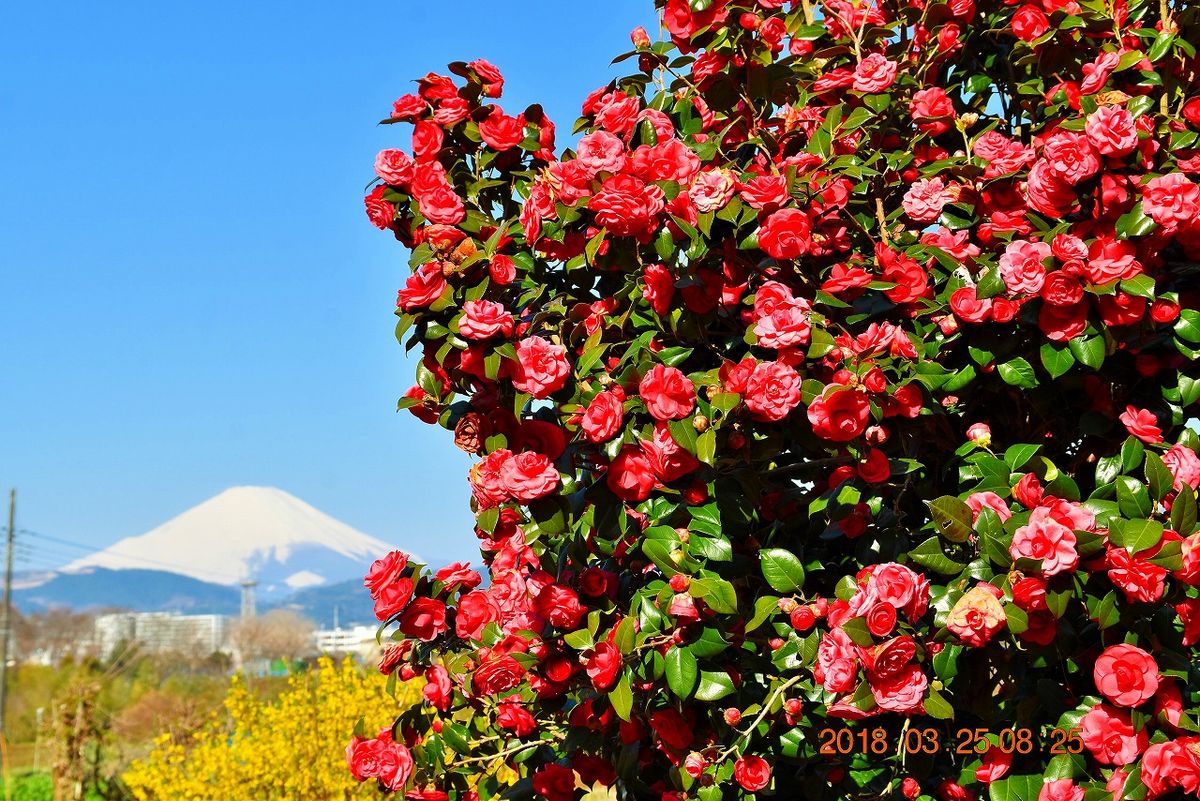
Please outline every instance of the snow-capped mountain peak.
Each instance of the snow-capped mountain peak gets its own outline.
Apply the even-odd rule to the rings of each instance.
[[[247,486],[230,488],[141,535],[125,538],[98,552],[64,566],[63,572],[83,572],[91,568],[162,570],[183,574],[206,582],[231,585],[253,578],[268,594],[274,585],[310,585],[361,575],[370,562],[393,548],[388,543],[357,531],[282,490],[268,487]]]

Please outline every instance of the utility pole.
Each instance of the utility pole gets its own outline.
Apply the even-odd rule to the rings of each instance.
[[[16,491],[14,487],[10,491],[5,569],[3,592],[3,629],[0,635],[0,736],[6,736],[7,677],[12,623],[12,611],[11,598],[15,528],[15,505]]]

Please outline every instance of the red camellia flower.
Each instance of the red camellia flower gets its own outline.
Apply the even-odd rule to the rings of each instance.
[[[1127,406],[1125,411],[1118,417],[1130,434],[1147,443],[1154,444],[1163,441],[1162,432],[1157,423],[1157,419],[1153,413],[1144,409],[1138,409],[1132,406]]]
[[[533,716],[519,703],[506,701],[499,704],[497,714],[497,723],[501,728],[512,732],[519,737],[525,737],[537,730],[537,724]]]
[[[507,116],[499,106],[493,106],[491,111],[486,118],[479,123],[479,133],[484,142],[493,149],[499,151],[504,151],[517,147],[525,137],[525,122],[524,115],[513,117]]]
[[[764,758],[753,755],[748,755],[740,758],[735,762],[734,771],[734,778],[742,788],[750,792],[757,792],[764,789],[770,784],[771,776],[771,768]]]
[[[1107,648],[1098,658],[1094,667],[1094,678],[1097,689],[1115,705],[1125,707],[1134,707],[1143,703],[1153,696],[1159,685],[1159,675],[1157,663],[1148,653],[1136,646],[1125,644],[1119,644]]]
[[[684,373],[676,368],[659,364],[652,367],[640,381],[638,391],[649,413],[655,420],[664,421],[681,419],[688,416],[695,407],[695,387]]]
[[[398,550],[389,553],[385,556],[372,562],[371,566],[364,578],[364,585],[369,592],[372,598],[376,598],[385,587],[399,579],[402,575],[408,563],[408,555]]]
[[[834,390],[814,399],[807,411],[808,418],[813,427],[814,434],[824,439],[836,442],[846,442],[855,438],[863,432],[869,419],[870,407],[869,400],[865,394],[856,390]]]
[[[388,229],[395,220],[395,206],[390,202],[382,198],[387,187],[377,186],[366,197],[364,201],[367,215],[371,223],[382,230]]]
[[[617,175],[606,179],[599,190],[590,200],[588,205],[595,215],[596,222],[618,237],[645,237],[652,233],[657,216],[665,207],[664,194],[661,188],[647,183],[632,175]]]
[[[812,227],[808,215],[798,209],[783,209],[770,215],[761,226],[758,234],[760,247],[772,257],[778,259],[794,259],[808,252],[811,243]]]
[[[593,650],[592,655],[586,660],[586,671],[596,689],[600,691],[608,691],[616,682],[622,666],[622,658],[620,652],[612,643],[605,641],[597,644]]]
[[[588,406],[581,421],[581,427],[588,440],[594,443],[606,442],[615,435],[623,423],[623,393],[611,390],[598,393]]]
[[[505,654],[484,661],[475,672],[472,679],[475,689],[482,695],[495,695],[514,688],[520,684],[524,678],[526,672],[519,662],[509,655]]]
[[[446,629],[445,612],[446,608],[443,602],[430,598],[415,598],[406,608],[399,621],[400,630],[406,634],[426,642],[431,642],[443,633]]]
[[[648,498],[658,482],[652,464],[643,450],[634,446],[625,446],[610,465],[606,477],[606,484],[613,493],[623,500],[633,502],[639,502]]]
[[[533,789],[548,801],[572,801],[575,795],[575,774],[571,769],[564,766],[552,763],[541,768],[533,775],[532,782]]]
[[[346,750],[346,759],[351,774],[359,781],[375,778],[388,790],[397,790],[403,788],[412,772],[414,763],[410,751],[402,744],[393,742],[390,729],[384,729],[377,738],[370,739],[352,738]]]

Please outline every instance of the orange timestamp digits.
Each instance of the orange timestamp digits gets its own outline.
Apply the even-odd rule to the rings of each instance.
[[[881,728],[854,730],[847,728],[823,728],[818,731],[819,753],[825,755],[845,755],[853,753],[882,755],[902,750],[909,754],[936,754],[951,748],[955,754],[983,754],[992,747],[1005,754],[1028,754],[1038,749],[1038,737],[1033,730],[1026,728],[1006,728],[994,734],[985,728],[959,728],[952,741],[943,743],[943,732],[935,727],[905,729],[896,743],[892,740],[888,731]],[[1054,728],[1049,730],[1049,754],[1054,755],[1081,753],[1084,748],[1079,726],[1067,728]]]

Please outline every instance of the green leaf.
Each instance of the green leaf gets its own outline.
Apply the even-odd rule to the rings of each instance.
[[[1043,778],[1041,774],[1033,774],[1029,775],[1013,776],[991,782],[988,786],[989,801],[1037,801],[1041,792],[1043,784]]]
[[[936,528],[940,535],[949,541],[959,543],[964,541],[972,534],[972,512],[965,502],[955,496],[942,496],[929,503],[930,512]]]
[[[1163,525],[1157,521],[1147,520],[1127,520],[1121,522],[1109,531],[1110,540],[1115,544],[1136,553],[1153,547],[1161,541],[1164,529]]]
[[[1172,529],[1185,537],[1193,533],[1197,522],[1197,504],[1195,494],[1189,485],[1183,484],[1172,504],[1171,513],[1171,519]]]
[[[1077,360],[1089,367],[1096,369],[1102,365],[1105,357],[1105,346],[1103,338],[1096,336],[1076,338],[1069,340],[1068,347]]]
[[[732,614],[737,612],[737,595],[733,587],[729,582],[719,578],[710,576],[700,579],[692,578],[689,591],[693,597],[701,599],[715,612],[719,614]]]
[[[1173,488],[1173,476],[1161,458],[1155,453],[1147,451],[1145,455],[1145,473],[1152,497],[1156,501],[1162,501],[1170,492]]]
[[[1140,202],[1130,211],[1118,218],[1115,228],[1119,238],[1124,239],[1144,236],[1155,230],[1159,226],[1144,211]]]
[[[710,627],[705,627],[697,639],[686,645],[686,649],[696,657],[703,658],[714,656],[729,648],[729,644],[717,629]]]
[[[764,595],[756,599],[755,604],[755,610],[753,616],[747,624],[745,630],[748,633],[756,629],[771,616],[774,612],[778,611],[778,599],[776,596]]]
[[[923,704],[926,714],[933,718],[946,720],[954,718],[954,710],[951,704],[936,690],[931,689]]]
[[[683,699],[690,697],[696,686],[699,676],[698,662],[695,655],[689,650],[673,646],[666,654],[666,675],[668,686],[674,694]]]
[[[622,720],[629,721],[632,707],[632,694],[628,675],[623,673],[615,687],[610,691],[608,696],[614,711]]]
[[[853,642],[861,647],[868,647],[874,644],[874,640],[866,623],[865,618],[859,617],[855,617],[843,623],[841,627],[843,631]]]
[[[471,750],[470,735],[468,729],[462,723],[447,723],[443,725],[441,734],[443,739],[449,747],[457,753],[463,755],[469,754]]]
[[[1130,279],[1125,279],[1120,282],[1120,288],[1128,294],[1152,300],[1155,296],[1155,279],[1149,275],[1143,273]]]
[[[1138,479],[1127,476],[1119,476],[1116,481],[1117,501],[1122,514],[1130,518],[1142,518],[1150,516],[1153,506],[1146,485]]]
[[[1039,452],[1041,446],[1029,444],[1016,444],[1007,449],[1004,455],[1004,460],[1013,471],[1017,471],[1022,467],[1034,456]]]
[[[1069,349],[1049,343],[1044,343],[1040,349],[1041,360],[1044,368],[1053,378],[1057,378],[1065,374],[1075,363],[1075,358]]]
[[[733,693],[735,688],[731,678],[723,671],[701,671],[698,686],[695,693],[695,699],[702,701],[715,701]]]
[[[1159,32],[1147,53],[1147,58],[1152,62],[1156,62],[1166,55],[1173,45],[1175,38],[1173,33],[1164,30]]]
[[[1026,388],[1032,388],[1038,386],[1038,381],[1032,365],[1024,358],[1019,357],[1001,364],[997,368],[1002,380],[1011,385]]]
[[[939,536],[931,537],[909,552],[910,559],[939,573],[947,575],[955,575],[963,571],[964,565],[953,560],[945,555]]]
[[[634,650],[636,639],[635,623],[634,618],[630,616],[626,616],[621,621],[616,628],[613,640],[613,643],[622,655],[628,655]]]
[[[760,560],[762,572],[768,584],[778,592],[785,593],[797,591],[803,587],[805,576],[804,569],[798,558],[791,552],[784,549],[775,548],[760,551]]]
[[[594,646],[594,640],[592,634],[586,629],[579,629],[563,635],[563,641],[570,647],[579,651],[584,651]]]

